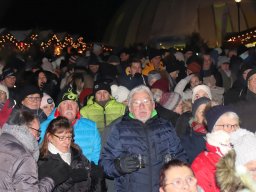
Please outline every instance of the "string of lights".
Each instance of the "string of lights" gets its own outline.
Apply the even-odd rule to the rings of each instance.
[[[63,49],[67,47],[72,47],[76,49],[81,54],[87,52],[85,51],[89,49],[93,46],[89,42],[89,44],[85,42],[83,37],[79,37],[75,40],[68,34],[61,40],[58,38],[56,34],[51,35],[49,39],[45,41],[38,42],[39,40],[39,35],[34,33],[32,34],[27,38],[23,41],[18,41],[12,34],[8,33],[1,36],[0,37],[0,50],[6,48],[7,46],[15,48],[21,52],[23,52],[28,51],[31,46],[35,43],[39,43],[41,48],[44,52],[48,48],[53,47],[54,49],[54,54],[56,55],[60,55]],[[111,51],[112,49],[108,47],[104,46],[103,45],[103,50],[106,51]]]
[[[252,28],[252,29],[244,31],[245,32],[241,32],[230,37],[229,37],[227,41],[231,43],[242,44],[247,46],[248,47],[252,47],[256,45],[256,28]]]

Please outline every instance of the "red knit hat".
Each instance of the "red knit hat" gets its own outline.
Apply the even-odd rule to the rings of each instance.
[[[153,84],[151,87],[151,89],[155,88],[156,89],[160,89],[164,93],[169,91],[169,83],[168,79],[164,78],[162,78],[158,80],[154,83]]]
[[[187,70],[188,68],[191,72],[192,70],[192,73],[200,73],[201,69],[200,63],[199,65],[197,62],[193,62],[187,65]]]

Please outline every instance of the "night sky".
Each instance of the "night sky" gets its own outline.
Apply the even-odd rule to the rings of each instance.
[[[9,0],[6,2],[2,1],[0,6],[2,10],[0,17],[1,28],[4,27],[11,30],[22,30],[35,29],[44,30],[51,29],[57,32],[67,32],[83,35],[87,41],[101,41],[105,32],[109,22],[119,8],[125,0],[68,0],[68,2],[59,0]]]

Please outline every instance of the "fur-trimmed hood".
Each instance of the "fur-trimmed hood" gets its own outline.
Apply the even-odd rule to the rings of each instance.
[[[243,166],[242,165],[237,167],[235,165],[236,154],[234,150],[229,151],[224,157],[223,156],[217,164],[216,177],[217,184],[218,184],[222,192],[255,192],[256,190],[256,183],[253,179],[248,170]]]

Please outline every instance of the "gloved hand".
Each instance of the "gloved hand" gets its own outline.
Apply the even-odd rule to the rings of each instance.
[[[62,183],[67,180],[70,176],[71,168],[68,164],[63,161],[57,160],[46,160],[41,165],[40,164],[38,169],[39,179],[46,177],[52,178],[54,180],[54,184],[57,185],[61,184]]]
[[[71,178],[74,183],[80,182],[82,181],[86,181],[88,178],[88,173],[89,175],[88,169],[84,168],[79,168],[77,169],[72,169],[70,175]]]
[[[90,174],[92,178],[103,178],[104,176],[104,171],[102,167],[98,165],[95,165],[94,162],[91,162],[91,173]]]
[[[128,156],[124,156],[115,160],[115,166],[118,171],[122,174],[126,174],[131,173],[139,169],[140,165],[138,158],[139,157],[137,157],[133,155],[126,155]]]

